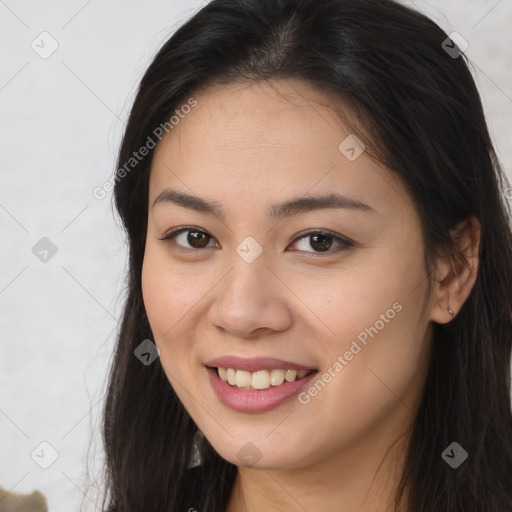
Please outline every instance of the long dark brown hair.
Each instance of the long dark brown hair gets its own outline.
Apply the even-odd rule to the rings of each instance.
[[[213,84],[284,78],[299,78],[348,106],[358,122],[351,130],[366,142],[369,154],[395,172],[407,187],[421,215],[428,276],[432,283],[434,255],[446,250],[456,254],[450,230],[469,216],[475,216],[481,224],[480,265],[473,291],[454,319],[446,325],[435,324],[430,365],[422,401],[409,442],[405,468],[396,495],[397,506],[405,503],[410,512],[512,512],[512,420],[510,391],[512,330],[512,247],[511,210],[503,192],[509,185],[495,153],[468,60],[438,25],[422,14],[391,0],[213,0],[182,25],[158,52],[141,81],[120,147],[117,169],[114,199],[129,242],[129,263],[125,304],[110,372],[102,428],[106,458],[103,509],[111,512],[188,511],[225,512],[238,467],[220,457],[204,437],[195,438],[199,430],[181,403],[165,375],[159,360],[145,367],[133,352],[144,339],[153,340],[141,294],[141,274],[147,226],[148,186],[153,150],[132,169],[125,164],[171,116],[199,90]],[[443,460],[441,453],[455,440],[470,454],[468,460],[455,471]],[[203,464],[187,469],[196,448]]]

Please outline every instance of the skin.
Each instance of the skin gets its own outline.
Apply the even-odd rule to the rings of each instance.
[[[446,257],[438,260],[433,294],[428,296],[420,222],[416,208],[395,174],[370,158],[366,151],[350,162],[337,147],[350,133],[333,111],[332,99],[299,80],[272,80],[253,85],[245,83],[212,86],[194,95],[198,103],[158,144],[151,168],[147,234],[142,279],[144,302],[164,371],[182,403],[219,455],[240,468],[227,511],[388,511],[401,469],[409,432],[423,389],[430,352],[432,324],[452,321],[448,306],[457,314],[475,282],[478,264],[479,227],[474,218],[459,227],[464,260],[458,263]],[[327,371],[365,328],[372,326],[396,301],[403,307],[307,405],[294,398],[265,413],[240,413],[222,405],[209,383],[204,364],[215,357],[232,354],[242,357],[271,356]],[[347,209],[324,209],[305,212],[276,221],[265,214],[269,205],[302,196],[327,194],[337,192],[370,205],[376,213]],[[153,203],[163,189],[173,189],[219,203],[226,214],[224,219],[167,202]],[[327,229],[355,244],[345,248],[333,237],[327,253],[307,235],[293,242],[298,232]],[[248,235],[256,239],[264,252],[249,264],[235,250]],[[158,240],[174,228],[187,226],[209,235],[201,245],[183,233],[173,241]],[[238,455],[248,441],[255,445],[261,456],[252,467],[245,465]]]

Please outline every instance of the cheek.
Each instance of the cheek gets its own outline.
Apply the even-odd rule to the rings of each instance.
[[[176,273],[160,254],[158,248],[146,248],[142,272],[142,292],[144,305],[155,343],[160,350],[160,358],[163,368],[174,374],[183,361],[183,357],[176,357],[177,355],[187,353],[187,339],[180,330],[182,326],[183,319],[191,308],[191,304],[194,300],[194,296],[189,291],[185,278]]]
[[[147,315],[154,334],[161,342],[172,337],[175,332],[180,330],[182,322],[186,322],[186,315],[196,306],[204,292],[195,281],[193,272],[184,271],[182,267],[171,263],[165,253],[165,249],[152,246],[146,246],[142,271],[142,289],[143,299]]]
[[[152,251],[146,248],[142,271],[142,290],[143,300],[147,316],[154,335],[158,337],[172,326],[172,320],[169,316],[170,309],[169,306],[169,301],[173,291],[168,287],[169,283]]]
[[[183,298],[184,283],[179,281],[179,277],[172,272],[158,254],[158,250],[153,250],[146,248],[142,272],[142,292],[145,309],[154,338],[154,342],[160,351],[160,362],[168,380],[178,395],[180,390],[186,381],[187,376],[190,372],[190,362],[188,358],[190,353],[188,340],[180,330],[181,325],[180,320],[186,314],[187,305]]]
[[[427,284],[420,244],[416,247],[412,243],[409,249],[398,250],[391,245],[373,254],[371,260],[361,260],[342,275],[333,278],[327,293],[310,292],[309,297],[316,305],[321,321],[315,323],[314,329],[328,332],[323,338],[324,364],[336,377],[332,390],[342,394],[350,388],[350,394],[344,396],[349,410],[358,403],[386,404],[386,397],[395,400],[389,389],[401,395],[406,394],[409,386],[420,374],[427,359],[425,348],[425,333],[428,323],[423,310],[423,301],[427,292]]]
[[[344,262],[343,271],[319,278],[303,279],[297,291],[318,315],[317,327],[326,333],[325,339],[333,349],[342,350],[346,344],[339,340],[350,340],[375,325],[379,332],[389,332],[391,326],[396,329],[400,324],[404,329],[404,317],[411,317],[415,321],[425,293],[426,277],[423,266],[421,247],[416,248],[412,246],[404,250],[397,249],[393,244],[388,244],[379,250],[356,253],[352,259]],[[415,325],[411,321],[409,328]],[[360,337],[364,340],[364,334]]]

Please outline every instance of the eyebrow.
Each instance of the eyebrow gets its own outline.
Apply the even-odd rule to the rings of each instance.
[[[369,205],[352,198],[336,193],[319,196],[303,196],[270,206],[266,213],[272,219],[277,219],[319,209],[346,209],[366,212],[377,213],[376,210]],[[165,189],[158,195],[153,204],[153,209],[157,204],[170,203],[189,209],[214,215],[225,221],[225,216],[221,204],[215,201],[209,202],[202,198],[192,195],[169,189]]]

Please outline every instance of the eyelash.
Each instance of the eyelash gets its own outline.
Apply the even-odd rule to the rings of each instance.
[[[329,249],[323,252],[319,251],[301,251],[308,253],[322,256],[336,253],[355,246],[353,242],[343,238],[332,232],[327,230],[307,230],[309,231],[299,233],[291,242],[292,244],[306,237],[316,235],[328,236],[341,244],[333,250]],[[197,248],[187,248],[176,244],[174,240],[178,235],[184,232],[195,232],[203,234],[213,239],[215,239],[206,232],[200,229],[189,226],[172,230],[163,237],[158,239],[176,248],[180,251],[187,253],[196,253],[203,250],[211,249],[213,247]]]

